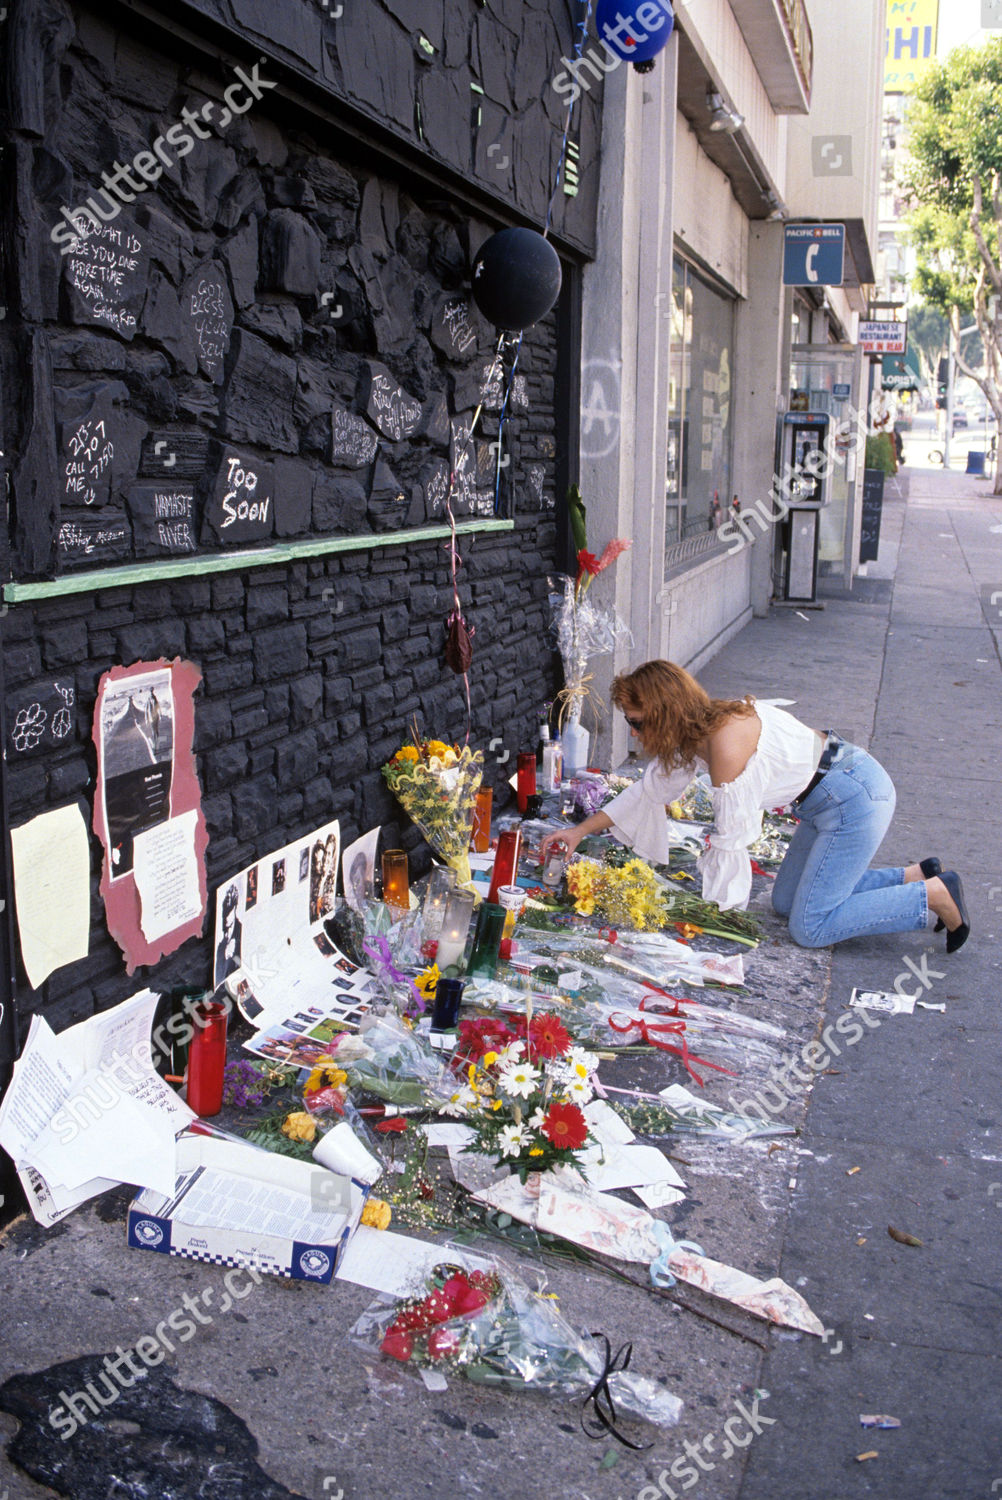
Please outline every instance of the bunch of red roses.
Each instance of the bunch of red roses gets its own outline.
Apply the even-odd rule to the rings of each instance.
[[[421,1364],[435,1363],[461,1353],[464,1345],[464,1326],[500,1296],[503,1285],[495,1272],[469,1271],[456,1267],[442,1267],[433,1274],[430,1290],[421,1299],[412,1299],[402,1304],[383,1336],[380,1347],[384,1353],[402,1362],[413,1360]]]

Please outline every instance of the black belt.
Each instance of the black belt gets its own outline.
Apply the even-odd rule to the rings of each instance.
[[[794,805],[800,804],[817,787],[831,766],[836,754],[845,742],[833,731],[829,730],[827,734],[827,739],[816,771],[812,779],[804,790],[798,796],[793,799]]]

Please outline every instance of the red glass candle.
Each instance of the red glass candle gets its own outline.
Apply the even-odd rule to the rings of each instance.
[[[520,752],[517,758],[517,772],[516,791],[518,810],[523,816],[527,810],[528,798],[536,794],[536,757],[534,752]]]
[[[488,900],[492,904],[496,904],[500,886],[515,884],[520,851],[521,835],[520,829],[516,828],[503,831],[499,836]]]
[[[199,1117],[205,1118],[218,1114],[221,1108],[225,1065],[228,1009],[225,1004],[215,1001],[207,1001],[193,1007],[191,1014],[195,1027],[189,1046],[187,1077],[187,1102]]]

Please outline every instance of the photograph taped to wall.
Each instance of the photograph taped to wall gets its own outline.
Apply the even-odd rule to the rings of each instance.
[[[107,682],[102,696],[100,727],[103,774],[101,790],[109,838],[111,877],[114,881],[131,872],[133,865],[133,842],[135,835],[167,821],[171,814],[171,789],[173,772],[174,704],[170,667]]]

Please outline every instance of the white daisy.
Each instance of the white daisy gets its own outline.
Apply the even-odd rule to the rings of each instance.
[[[500,1136],[501,1151],[503,1156],[517,1156],[526,1144],[526,1137],[522,1125],[510,1125],[503,1127]]]
[[[598,1057],[583,1048],[575,1046],[570,1049],[566,1057],[568,1069],[575,1073],[580,1077],[586,1077],[598,1069],[599,1061]]]
[[[529,1119],[528,1124],[531,1130],[538,1131],[542,1129],[546,1119],[546,1113],[541,1109],[537,1109]]]
[[[498,1086],[502,1092],[513,1097],[528,1098],[538,1086],[540,1077],[539,1070],[526,1062],[515,1061],[501,1071],[498,1078]]]
[[[467,1085],[463,1085],[454,1093],[450,1097],[447,1105],[442,1107],[445,1113],[454,1114],[465,1114],[477,1108],[479,1101],[478,1096],[474,1090]]]
[[[565,1095],[568,1100],[579,1105],[584,1105],[592,1099],[594,1090],[586,1079],[574,1078],[566,1084]]]
[[[521,1059],[524,1051],[524,1040],[516,1039],[509,1044],[497,1054],[497,1064],[499,1068],[504,1069]]]

